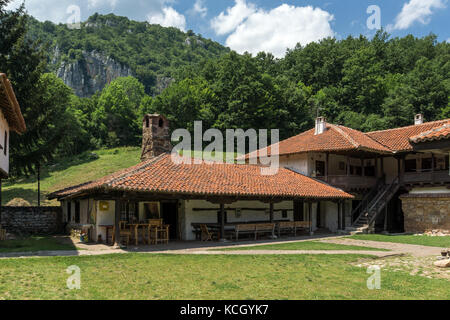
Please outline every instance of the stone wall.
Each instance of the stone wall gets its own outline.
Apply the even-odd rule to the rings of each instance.
[[[450,231],[450,193],[444,194],[409,194],[401,197],[404,216],[404,224],[405,232],[412,233],[420,233],[433,230],[437,230],[446,232]]]
[[[1,207],[1,222],[2,228],[6,229],[8,233],[21,234],[55,234],[63,232],[62,212],[61,207]]]

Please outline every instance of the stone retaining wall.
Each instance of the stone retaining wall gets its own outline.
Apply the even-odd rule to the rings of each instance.
[[[8,233],[21,234],[57,234],[63,232],[62,214],[61,207],[1,207],[1,222],[2,228],[6,229]]]
[[[412,233],[421,233],[434,230],[445,232],[450,232],[450,193],[446,194],[409,194],[401,197],[404,216],[404,224],[405,232]]]

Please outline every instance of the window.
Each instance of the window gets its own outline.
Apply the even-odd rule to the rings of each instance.
[[[69,200],[67,203],[67,222],[71,222],[72,218],[71,213],[71,203]]]
[[[325,174],[325,162],[323,161],[316,161],[316,176],[324,176]]]
[[[77,201],[75,203],[75,223],[80,223],[80,203],[81,202]]]
[[[4,144],[4,154],[6,157],[7,153],[8,137],[8,133],[5,129]]]
[[[164,123],[163,118],[162,120],[160,117],[159,122],[158,124],[161,129],[164,125]]]
[[[146,128],[149,128],[150,122],[149,123],[149,118],[147,117],[145,118],[146,124]]]
[[[287,210],[282,210],[282,217],[283,219],[288,218],[288,214]]]
[[[302,201],[294,201],[294,221],[304,221],[304,206]]]
[[[416,159],[409,159],[405,161],[405,172],[416,172],[417,170],[417,168]]]
[[[423,158],[422,161],[422,171],[431,171],[432,169],[432,158]]]

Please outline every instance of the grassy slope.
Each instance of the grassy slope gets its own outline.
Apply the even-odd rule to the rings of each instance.
[[[100,157],[94,161],[90,156],[91,152],[86,152],[71,158],[60,160],[57,164],[44,166],[41,172],[41,204],[46,205],[59,205],[56,200],[50,201],[45,198],[47,194],[70,186],[90,181],[104,176],[139,163],[141,152],[140,147],[122,147],[124,148],[105,149],[93,151]],[[4,205],[14,198],[23,198],[33,205],[37,205],[37,180],[35,176],[19,179],[15,181],[4,181],[2,188],[2,204]],[[198,158],[202,156],[202,152],[192,152],[192,157]],[[224,160],[227,153],[223,153]],[[205,155],[206,159],[211,157]]]
[[[178,255],[119,254],[104,256],[29,258],[0,260],[0,299],[187,299],[191,300],[200,299],[450,299],[450,282],[445,280],[431,279],[418,276],[412,276],[404,272],[381,272],[381,290],[368,290],[366,283],[368,276],[366,269],[352,266],[361,256],[349,255],[342,256],[330,255],[257,256],[245,255],[228,256]],[[77,264],[81,270],[81,290],[67,290],[66,283],[68,277],[66,267]]]
[[[91,160],[89,156],[90,152],[87,152],[69,159],[65,159],[52,166],[46,166],[42,168],[41,177],[41,202],[45,205],[58,205],[57,201],[48,201],[45,196],[49,193],[69,186],[78,184],[102,177],[121,169],[129,167],[138,163],[140,156],[140,147],[127,147],[107,150],[100,150],[94,151],[100,158],[96,160]],[[2,193],[2,204],[4,205],[12,199],[18,197],[23,198],[28,201],[33,205],[37,205],[37,182],[36,177],[33,177],[20,179],[16,181],[8,181],[3,184]]]
[[[301,242],[288,242],[280,244],[273,244],[257,246],[253,246],[239,247],[233,248],[233,247],[222,249],[220,249],[226,251],[243,250],[363,250],[380,251],[384,251],[383,249],[379,249],[375,248],[359,246],[347,245],[328,243],[321,242],[317,241],[305,241]]]
[[[349,237],[350,239],[363,240],[368,240],[385,242],[389,242],[409,244],[428,246],[447,248],[450,248],[450,236],[435,237],[429,236],[400,235],[391,235],[371,234],[366,235],[356,235]]]

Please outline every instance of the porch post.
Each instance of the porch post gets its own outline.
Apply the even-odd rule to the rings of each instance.
[[[114,246],[116,246],[116,247],[120,245],[120,228],[119,224],[120,218],[120,198],[116,198],[115,201],[115,210],[114,229],[115,233],[114,234]]]
[[[432,155],[432,165],[431,172],[434,173],[435,161],[435,157],[433,152]]]
[[[274,219],[274,203],[271,202],[270,205],[270,222],[272,223]]]
[[[388,226],[388,204],[387,202],[385,206],[384,219],[384,232],[387,232]]]
[[[314,203],[310,202],[309,203],[309,219],[310,231],[310,235],[311,237],[314,233],[313,234],[312,218],[312,204]]]
[[[225,212],[224,203],[220,203],[220,218],[221,216],[220,225],[220,241],[226,241],[225,234]]]
[[[338,230],[341,230],[342,229],[341,222],[341,201],[338,201],[337,206],[338,204]]]
[[[329,182],[328,181],[329,167],[329,154],[327,151],[326,156],[325,172],[325,181]]]
[[[350,158],[348,155],[346,159],[347,161],[346,175],[349,176],[350,174]]]
[[[346,216],[346,211],[345,200],[342,205],[342,228],[344,231],[346,227],[345,214]]]
[[[361,163],[362,177],[366,176],[365,175],[365,168],[364,159],[365,161],[364,157],[361,157]]]

